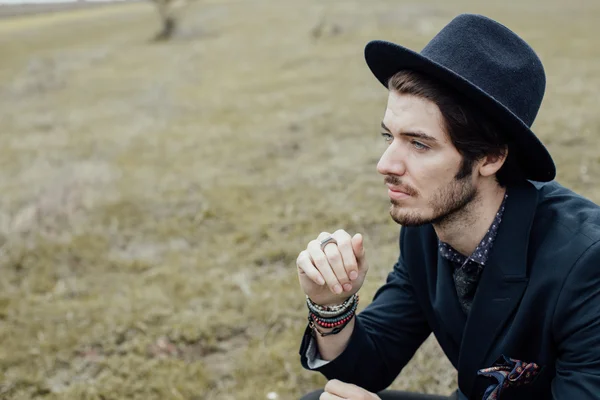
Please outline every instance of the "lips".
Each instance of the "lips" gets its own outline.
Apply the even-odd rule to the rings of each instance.
[[[408,196],[411,196],[410,192],[400,187],[396,187],[388,184],[387,186],[389,191],[394,193],[401,194]]]
[[[402,200],[412,197],[409,194],[396,188],[388,186],[388,194],[391,200]]]
[[[399,200],[418,196],[418,192],[410,187],[403,185],[402,181],[395,176],[385,176],[384,183],[387,187],[390,198]]]
[[[387,185],[388,189],[391,191],[395,192],[404,193],[404,194],[409,195],[406,191],[401,188],[395,187],[391,185]]]

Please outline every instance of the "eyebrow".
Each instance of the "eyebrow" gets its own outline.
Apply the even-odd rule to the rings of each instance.
[[[415,131],[411,132],[402,132],[400,135],[404,136],[413,137],[432,142],[437,143],[437,139],[431,136],[419,131]],[[382,122],[381,123],[381,127],[386,131],[390,133],[391,133],[390,129]]]

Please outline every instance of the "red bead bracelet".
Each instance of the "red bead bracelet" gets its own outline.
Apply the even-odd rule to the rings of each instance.
[[[317,317],[315,314],[311,313],[311,316],[314,322],[320,326],[326,328],[332,328],[337,327],[343,325],[349,321],[354,315],[354,313],[348,316],[341,320],[334,323],[328,322],[326,322]]]

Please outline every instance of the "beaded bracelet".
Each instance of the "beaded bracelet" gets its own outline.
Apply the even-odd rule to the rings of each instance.
[[[356,309],[358,306],[358,302],[354,302],[354,303],[351,308],[345,311],[344,313],[332,316],[321,315],[314,312],[310,310],[308,311],[316,317],[325,322],[336,322],[347,317],[349,315],[356,311]]]
[[[323,320],[319,318],[313,314],[311,314],[311,317],[315,323],[322,327],[329,328],[334,327],[340,325],[355,314],[354,310],[353,312],[345,314],[343,317],[335,320]]]
[[[328,322],[335,319],[346,316],[346,315],[350,313],[352,309],[356,309],[356,304],[357,306],[358,301],[354,301],[356,302],[351,303],[348,308],[335,313],[327,312],[319,312],[317,311],[313,308],[309,306],[309,312],[310,312],[321,319],[328,320]]]
[[[325,318],[314,313],[310,311],[309,312],[313,319],[316,323],[323,327],[331,327],[336,326],[353,315],[356,311],[358,303],[359,302],[355,302],[352,308],[345,313],[339,316],[332,318]]]
[[[348,307],[348,305],[354,301],[357,295],[356,293],[355,293],[347,299],[341,304],[332,306],[325,306],[319,305],[315,303],[307,296],[306,295],[307,300],[307,304],[311,305],[320,312],[337,312]]]
[[[351,320],[354,315],[354,313],[350,319],[349,319],[342,325],[335,327],[332,331],[328,332],[324,332],[318,329],[317,325],[313,322],[310,316],[308,317],[309,323],[309,325],[314,336],[315,331],[316,332],[322,337],[323,337],[337,334],[342,331]]]
[[[310,305],[308,305],[308,309],[315,314],[326,318],[334,318],[346,312],[350,309],[352,305],[349,305],[349,307],[345,309],[343,309],[338,312],[330,312],[320,311],[316,309]]]
[[[350,319],[354,316],[354,313],[349,316],[335,323],[325,323],[312,316],[311,317],[314,323],[319,326],[325,328],[335,328],[339,326],[343,325]]]
[[[319,316],[329,318],[334,318],[346,312],[355,305],[358,301],[358,294],[354,294],[348,299],[340,306],[335,310],[329,310],[325,307],[317,305],[311,300],[307,297],[307,305],[310,311]]]
[[[332,312],[334,311],[322,311],[316,308],[311,304],[307,302],[308,309],[315,314],[322,317],[329,318],[334,318],[346,312],[352,307],[354,303],[350,303],[347,307],[338,311]]]

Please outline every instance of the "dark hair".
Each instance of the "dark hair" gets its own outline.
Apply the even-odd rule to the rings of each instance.
[[[429,100],[437,105],[443,117],[444,127],[452,142],[464,159],[455,179],[462,179],[471,175],[474,163],[486,156],[504,156],[508,149],[508,154],[503,165],[496,174],[496,179],[499,185],[503,187],[517,185],[525,180],[509,141],[502,131],[498,122],[483,114],[469,100],[465,98],[457,91],[449,88],[435,80],[413,71],[404,70],[395,74],[388,82],[388,88],[402,94],[409,94]]]

